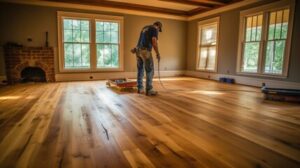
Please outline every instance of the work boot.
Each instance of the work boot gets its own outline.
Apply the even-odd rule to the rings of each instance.
[[[159,93],[158,92],[152,89],[151,90],[147,90],[146,93],[147,96],[155,96]]]
[[[137,93],[140,94],[144,94],[145,93],[144,89],[138,89]]]

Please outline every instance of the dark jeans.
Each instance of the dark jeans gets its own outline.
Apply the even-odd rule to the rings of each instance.
[[[136,54],[137,58],[137,70],[138,68],[137,77],[137,86],[139,90],[142,90],[144,88],[143,86],[144,68],[146,72],[146,89],[147,91],[152,89],[153,88],[152,83],[152,81],[154,73],[154,65],[151,51],[138,49]]]

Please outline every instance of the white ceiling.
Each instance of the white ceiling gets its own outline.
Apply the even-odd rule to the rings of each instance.
[[[108,1],[121,2],[135,4],[148,6],[157,7],[172,9],[176,10],[187,11],[192,10],[197,8],[197,6],[184,4],[177,3],[171,2],[162,1],[158,0],[106,0]]]

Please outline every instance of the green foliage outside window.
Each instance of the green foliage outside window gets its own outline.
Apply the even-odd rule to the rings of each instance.
[[[65,19],[63,21],[64,29],[63,27],[64,33],[63,31],[64,37],[64,66],[66,69],[79,68],[89,68],[90,66],[90,36],[89,21],[85,20]]]
[[[102,22],[96,22],[96,33],[97,53],[97,67],[102,68],[114,68],[119,67],[119,25],[118,23],[110,22],[104,22],[100,21]]]
[[[284,54],[285,50],[285,46],[288,28],[288,24],[287,23],[283,23],[281,28],[281,24],[274,24],[269,26],[268,40],[267,44],[266,53],[265,66],[265,70],[263,70],[267,73],[271,73],[280,74],[284,71],[283,70]]]
[[[272,73],[281,74],[283,70],[284,55],[285,47],[286,40],[288,28],[288,24],[287,23],[283,23],[281,28],[280,29],[281,24],[277,24],[277,26],[273,25],[269,25],[268,36],[268,40],[266,48],[265,67],[265,72],[268,73]],[[244,71],[251,72],[257,72],[258,65],[259,51],[260,47],[259,42],[251,42],[247,43],[246,41],[244,48],[244,65],[243,67]],[[250,39],[250,35],[252,30],[257,28],[248,28],[246,32],[246,40]],[[257,31],[260,35],[261,33],[261,27],[254,31]]]

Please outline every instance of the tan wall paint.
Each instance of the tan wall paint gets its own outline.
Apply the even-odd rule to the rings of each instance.
[[[240,11],[248,9],[265,4],[275,1],[273,0],[267,0],[260,3],[254,4],[237,9],[225,12],[207,17],[200,19],[188,22],[187,32],[188,30],[187,39],[188,37],[187,47],[187,70],[191,71],[195,71],[196,66],[196,62],[197,30],[197,23],[200,21],[212,18],[220,15],[219,49],[218,62],[218,69],[217,74],[239,75],[236,72],[237,56],[238,44]],[[295,13],[294,20],[291,50],[289,72],[287,79],[273,79],[276,80],[282,80],[287,81],[300,82],[300,74],[299,76],[300,69],[299,65],[300,59],[300,48],[295,47],[300,43],[299,33],[300,27],[300,1],[296,1]],[[255,78],[261,78],[272,79],[267,77],[260,77],[256,76]]]
[[[49,31],[49,44],[57,49],[57,28],[56,11],[69,11],[102,14],[109,14],[97,11],[93,12],[89,11],[74,10],[57,8],[12,4],[0,3],[0,22],[1,26],[0,37],[0,45],[3,46],[7,41],[16,42],[26,46],[43,46],[45,42],[45,32]],[[130,49],[135,46],[139,36],[140,31],[144,25],[152,24],[155,21],[160,20],[163,24],[163,32],[159,34],[159,46],[162,58],[161,60],[162,70],[186,70],[186,61],[185,57],[186,49],[185,45],[186,43],[186,29],[187,25],[185,21],[181,21],[148,17],[129,15],[124,15],[124,70],[128,72],[136,71],[136,63],[135,56],[130,53]],[[3,53],[0,52],[0,76],[5,75],[4,58]],[[29,36],[34,40],[28,43],[27,39]],[[58,74],[58,69],[57,58],[56,61],[56,71]]]

